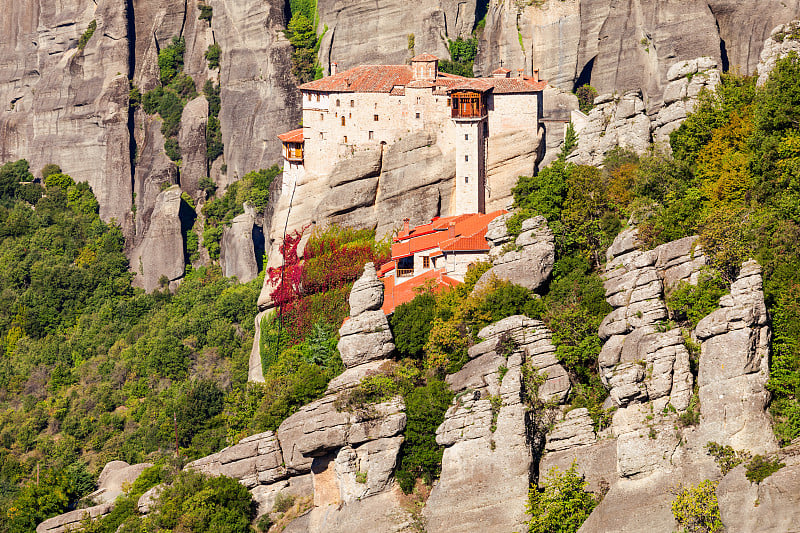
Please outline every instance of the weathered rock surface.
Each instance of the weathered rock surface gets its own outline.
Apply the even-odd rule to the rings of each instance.
[[[789,23],[778,26],[772,30],[769,38],[765,41],[764,45],[757,68],[758,80],[758,85],[763,86],[766,82],[769,75],[774,68],[778,60],[793,52],[800,54],[800,21],[795,20]]]
[[[693,110],[700,92],[704,89],[712,90],[719,82],[720,76],[716,61],[709,56],[673,63],[665,75],[665,87],[663,91],[663,104],[654,109],[648,108],[647,95],[638,90],[625,93],[620,97],[610,93],[599,95],[595,101],[596,106],[586,116],[585,125],[577,124],[576,129],[579,137],[578,148],[568,157],[570,161],[582,164],[600,165],[606,153],[618,145],[642,154],[653,142],[668,143],[670,133],[679,127],[688,114]]]
[[[745,478],[745,465],[739,465],[728,473],[720,482],[717,489],[721,517],[728,533],[775,533],[779,532],[796,533],[800,530],[800,458],[795,448],[790,456],[780,459],[787,465],[758,484],[752,483]]]
[[[496,278],[509,281],[532,290],[538,289],[550,277],[555,259],[555,245],[554,236],[544,217],[539,216],[523,221],[522,230],[511,250],[506,250],[512,238],[507,234],[505,226],[509,216],[504,215],[493,220],[487,228],[487,240],[490,246],[489,256],[494,266],[485,273],[476,284],[475,291],[479,291],[488,286],[491,279]]]
[[[88,181],[98,199],[103,220],[115,219],[123,225],[126,221],[131,203],[131,139],[128,127],[128,82],[130,54],[127,37],[128,12],[123,2],[78,0],[64,5],[40,0],[3,0],[0,4],[3,15],[0,46],[0,163],[26,158],[36,173],[46,164],[56,163],[77,181]],[[98,27],[83,50],[78,49],[78,41],[94,19]]]
[[[384,359],[392,353],[395,349],[387,319],[381,310],[376,311],[367,311],[355,317],[351,317],[340,329],[340,339],[337,346],[346,367],[353,367],[373,360]]]
[[[731,286],[731,293],[720,298],[720,307],[698,323],[695,332],[702,345],[699,367],[700,404],[704,431],[717,442],[755,453],[771,452],[778,448],[766,410],[770,395],[765,389],[769,374],[769,346],[771,334],[762,288],[761,268],[754,260],[743,264],[738,277]]]
[[[206,127],[208,119],[208,103],[205,97],[199,96],[186,104],[181,117],[181,125],[178,137],[181,155],[180,183],[182,190],[186,192],[192,197],[198,197],[200,179],[208,175],[207,161]]]
[[[466,36],[471,33],[475,20],[475,1],[437,0],[414,5],[412,10],[406,3],[394,0],[383,1],[379,5],[365,0],[348,0],[344,1],[322,0],[318,3],[320,32],[327,28],[322,38],[320,49],[321,62],[330,72],[330,62],[337,62],[342,70],[365,64],[404,64],[416,54],[428,52],[445,59],[449,57],[446,39],[454,40],[460,35]],[[414,47],[409,46],[409,37],[413,35]]]
[[[541,322],[522,316],[512,316],[484,328],[478,335],[485,340],[470,350],[471,361],[458,373],[448,377],[448,382],[457,395],[445,416],[445,420],[437,430],[437,443],[445,446],[440,480],[435,484],[423,513],[427,520],[427,531],[434,532],[487,531],[514,531],[524,529],[525,514],[524,510],[532,469],[534,437],[528,407],[522,402],[526,395],[538,393],[542,400],[564,401],[569,391],[569,381],[565,371],[555,360],[550,334]],[[527,390],[522,378],[522,365],[547,375],[547,381],[536,391]],[[498,370],[501,365],[507,368],[502,378]]]
[[[384,286],[382,282],[378,279],[374,264],[370,262],[365,265],[363,275],[354,283],[349,296],[350,316],[353,317],[365,312],[379,310],[383,304],[383,296]]]
[[[131,268],[136,274],[133,284],[149,292],[158,287],[160,278],[164,275],[171,282],[181,278],[184,273],[184,251],[180,217],[181,203],[181,191],[179,187],[173,186],[161,192],[157,197],[149,225],[140,243],[131,254]]]
[[[98,504],[88,508],[75,510],[43,521],[36,528],[36,533],[63,533],[80,530],[80,524],[87,516],[93,519],[99,518],[110,513],[113,509],[116,498],[124,492],[128,485],[133,483],[145,469],[153,465],[149,463],[130,465],[123,461],[111,461],[105,465],[98,479],[98,490],[88,496]]]
[[[142,463],[131,465],[123,461],[111,461],[105,465],[98,479],[97,485],[98,489],[87,497],[98,504],[113,503],[119,495],[123,493],[126,486],[134,482],[145,469],[154,466],[150,463]]]
[[[255,211],[245,204],[245,212],[235,217],[231,222],[231,226],[224,229],[221,244],[220,264],[224,275],[229,277],[236,276],[241,283],[246,283],[258,276],[258,265],[255,254],[254,233],[256,222]]]

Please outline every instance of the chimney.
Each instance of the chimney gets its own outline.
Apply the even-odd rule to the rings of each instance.
[[[404,218],[403,221],[403,229],[402,233],[407,236],[410,232],[410,219],[408,218]]]
[[[533,70],[533,77],[535,82],[539,82],[540,81],[539,76],[539,70],[540,69],[536,68],[534,69]]]
[[[452,238],[451,239],[456,237],[455,226],[455,222],[451,221],[449,225],[448,232],[448,238]]]
[[[518,76],[519,78],[523,78],[524,76],[524,70],[523,68],[519,68],[518,71]]]
[[[332,75],[336,75],[338,71],[338,63],[336,62],[332,62],[330,68],[330,74]]]

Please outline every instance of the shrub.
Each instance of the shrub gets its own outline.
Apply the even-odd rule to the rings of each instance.
[[[288,494],[284,494],[283,492],[279,492],[276,496],[274,501],[273,512],[279,513],[283,513],[289,510],[294,504],[296,499],[294,495]]]
[[[682,281],[667,297],[666,303],[669,310],[671,319],[687,324],[688,329],[694,329],[700,320],[718,308],[720,297],[729,292],[728,286],[716,272],[711,271],[701,275],[696,286]]]
[[[169,85],[178,73],[182,71],[185,51],[186,47],[184,37],[174,37],[169,45],[161,49],[158,55],[158,64],[160,72],[160,78],[162,85]]]
[[[776,458],[771,460],[761,455],[755,455],[746,465],[746,478],[753,483],[760,483],[765,479],[785,466],[785,464],[781,462]]]
[[[214,43],[209,46],[207,50],[204,54],[204,56],[208,63],[209,69],[219,69],[220,65],[220,59],[222,50],[218,43]]]
[[[207,21],[210,26],[212,20],[213,14],[213,7],[208,5],[204,3],[199,3],[198,6],[200,13],[198,17],[199,20],[203,20]]]
[[[588,484],[578,472],[574,463],[564,472],[560,472],[554,466],[545,477],[543,491],[534,486],[530,490],[526,512],[532,516],[528,526],[529,533],[573,533],[577,531],[596,506],[598,502],[586,488]]]
[[[706,450],[715,460],[723,476],[740,464],[750,458],[750,454],[745,451],[736,451],[730,445],[723,446],[715,442],[708,442],[706,445]]]
[[[716,491],[717,483],[706,479],[697,486],[679,487],[675,493],[676,497],[671,504],[672,513],[677,523],[688,533],[711,533],[724,531],[724,527],[720,517],[720,511]]]
[[[396,348],[401,356],[419,360],[424,357],[424,347],[432,327],[436,302],[434,295],[429,292],[422,292],[411,301],[397,307],[389,320],[393,335]]]
[[[40,173],[43,180],[49,176],[53,174],[58,174],[63,173],[59,165],[50,163],[44,166]]]
[[[575,93],[578,98],[580,112],[587,114],[595,107],[594,102],[598,95],[597,90],[593,87],[587,84],[578,88]]]
[[[405,438],[400,451],[396,479],[405,493],[410,493],[413,489],[416,479],[420,478],[427,484],[431,484],[433,480],[439,477],[443,450],[435,441],[436,429],[444,420],[444,416],[454,396],[444,381],[432,380],[426,386],[417,388],[405,397],[407,422],[404,434]]]
[[[97,24],[96,20],[92,20],[85,31],[81,36],[78,43],[78,49],[83,50],[93,35],[97,28]]]

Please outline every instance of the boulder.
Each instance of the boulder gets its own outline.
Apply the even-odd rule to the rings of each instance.
[[[123,494],[127,486],[133,483],[145,469],[154,466],[150,463],[142,463],[133,465],[129,465],[123,461],[111,461],[105,465],[98,479],[97,490],[89,495],[89,499],[98,504],[113,503],[119,495]]]
[[[246,283],[258,276],[258,265],[255,254],[254,230],[256,225],[255,210],[245,204],[245,212],[235,217],[231,222],[231,226],[224,228],[221,243],[220,261],[224,275],[228,277],[237,277],[241,283]]]
[[[385,359],[393,352],[395,347],[389,326],[388,321],[382,311],[366,311],[346,321],[339,330],[340,338],[337,347],[341,355],[344,365],[349,368],[375,360]]]
[[[384,286],[382,281],[378,279],[374,264],[370,262],[364,265],[364,274],[354,283],[349,296],[350,316],[355,317],[367,311],[375,311],[380,310],[383,304],[383,298]]]

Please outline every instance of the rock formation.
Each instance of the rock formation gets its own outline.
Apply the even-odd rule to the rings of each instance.
[[[363,0],[349,0],[345,1],[321,0],[317,5],[319,16],[318,32],[323,34],[320,49],[320,60],[326,71],[330,73],[330,63],[337,62],[341,70],[364,64],[403,64],[416,54],[424,52],[432,53],[448,59],[447,39],[454,40],[459,36],[466,36],[471,33],[475,22],[476,0],[436,0],[415,5],[412,10],[405,2],[393,0],[384,1],[379,4]]]
[[[127,490],[127,486],[133,483],[146,468],[153,466],[150,462],[131,465],[123,461],[111,461],[105,465],[98,479],[97,485],[98,489],[87,497],[96,504],[86,509],[78,509],[43,521],[36,527],[36,533],[65,533],[80,529],[80,522],[87,516],[93,519],[101,517],[111,512],[117,497]]]
[[[423,513],[427,520],[426,530],[432,533],[472,531],[519,531],[525,528],[525,506],[532,477],[537,425],[526,402],[532,394],[542,401],[564,402],[570,390],[569,377],[555,358],[550,333],[540,321],[521,316],[512,316],[484,328],[478,336],[485,340],[469,349],[470,360],[463,369],[447,378],[452,390],[457,394],[437,432],[437,443],[445,446],[440,480],[435,484]],[[524,379],[523,365],[545,376],[545,382],[534,391]]]
[[[793,52],[800,54],[800,21],[796,20],[789,23],[778,26],[772,30],[770,36],[765,42],[757,68],[758,80],[758,85],[763,86],[778,60]]]
[[[599,95],[595,100],[595,106],[588,115],[577,114],[580,120],[576,120],[576,132],[579,136],[577,149],[567,159],[578,164],[600,165],[606,153],[618,146],[625,147],[642,155],[653,142],[669,144],[669,134],[677,128],[694,108],[700,93],[703,89],[712,90],[719,83],[720,74],[713,59],[705,57],[679,62],[671,66],[666,76],[668,82],[663,93],[663,105],[653,117],[649,115],[644,95],[640,91],[630,92],[618,97],[612,94]]]
[[[475,291],[479,291],[486,286],[493,277],[526,287],[530,290],[536,290],[548,279],[552,271],[555,259],[555,248],[554,237],[544,217],[538,216],[523,221],[521,234],[515,240],[507,233],[506,224],[511,214],[499,216],[488,224],[486,238],[490,246],[489,257],[494,266],[484,273],[475,286]]]
[[[253,235],[256,225],[256,217],[255,210],[249,206],[245,205],[245,212],[235,217],[231,222],[231,226],[224,228],[221,243],[221,249],[220,262],[223,274],[228,277],[236,276],[240,282],[245,283],[257,277],[259,272]]]

